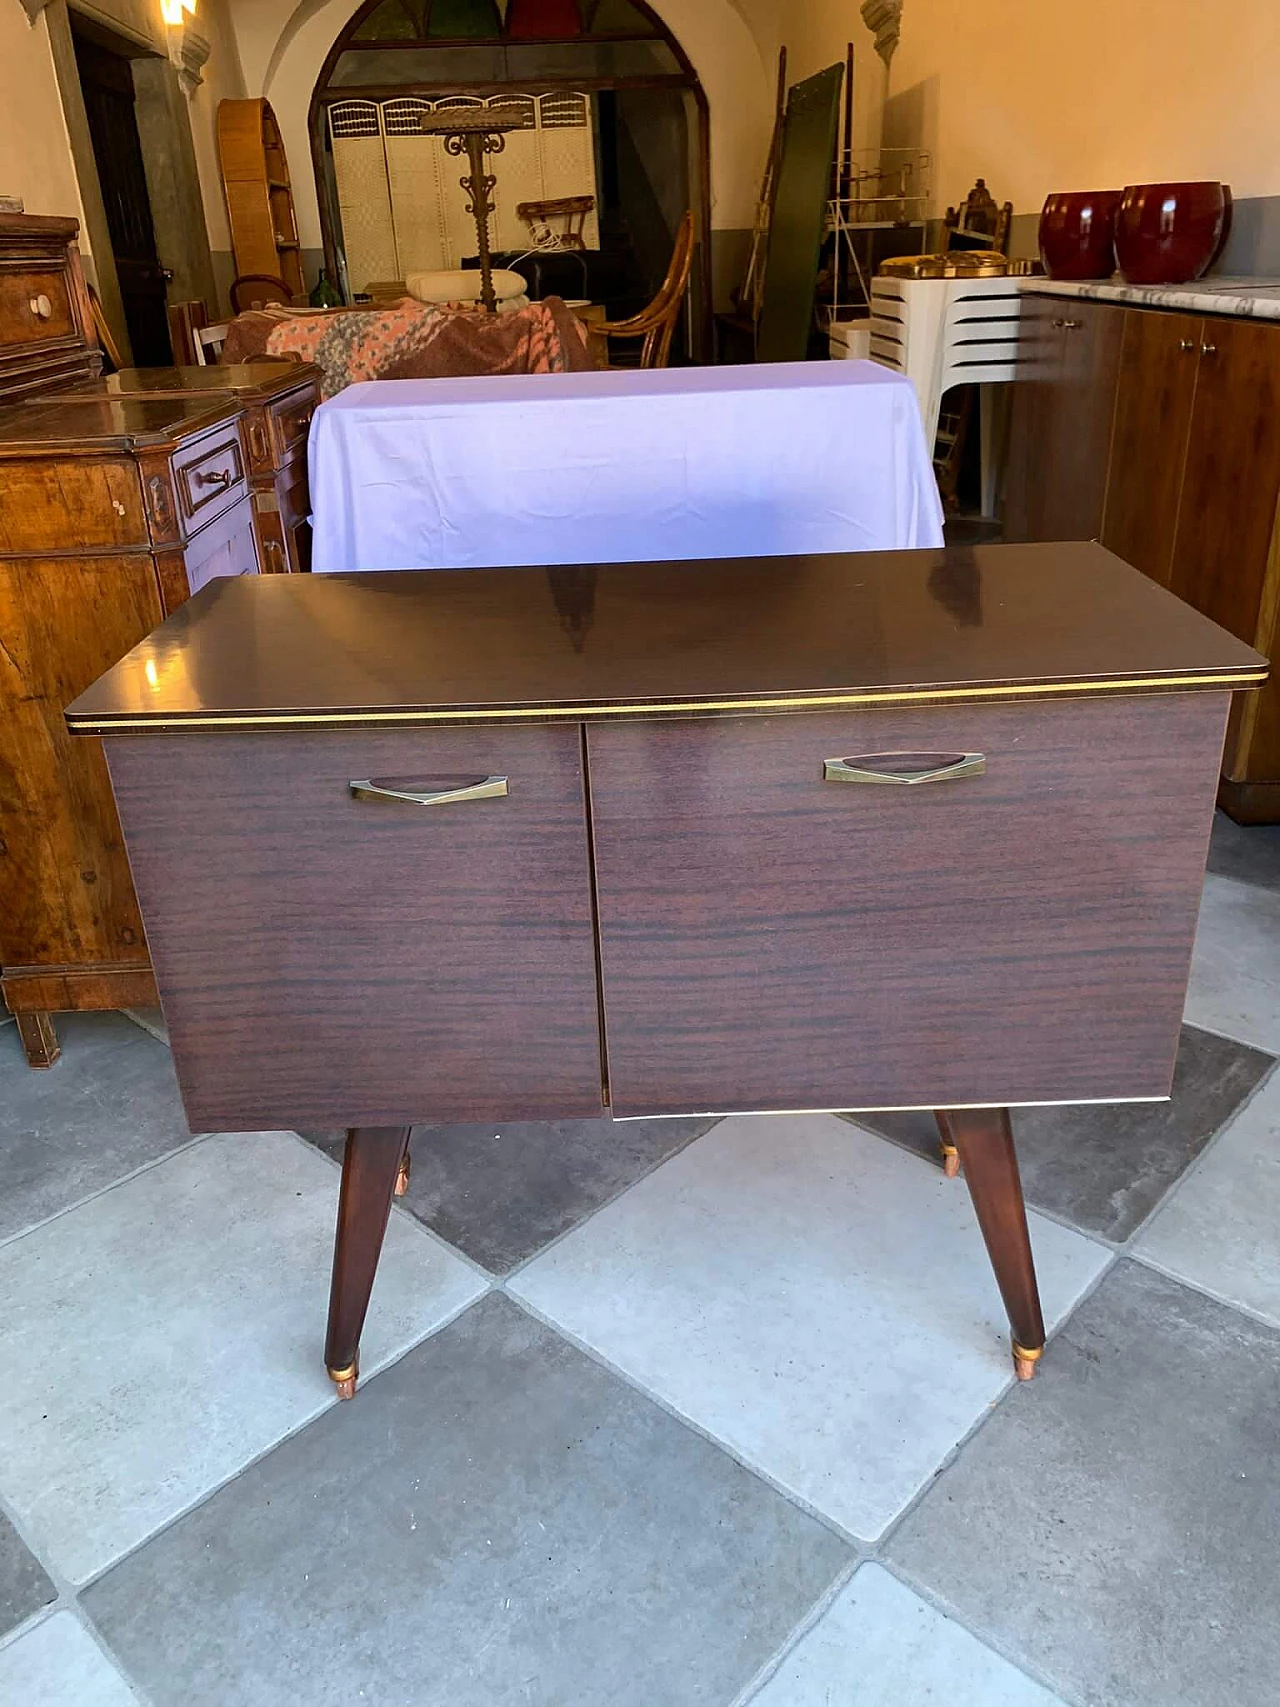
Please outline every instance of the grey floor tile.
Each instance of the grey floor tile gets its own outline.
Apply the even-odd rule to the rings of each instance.
[[[1033,1666],[1067,1697],[1098,1707],[1252,1707],[1275,1701],[1280,1664],[1280,1620],[1277,1616],[1276,1538],[1280,1533],[1280,1459],[1275,1450],[1280,1401],[1280,1334],[1139,1264],[1123,1262],[1071,1319],[1034,1384],[1011,1395],[890,1540],[889,1559],[935,1593],[969,1626]]]
[[[42,1568],[5,1517],[0,1514],[0,1637],[56,1598],[56,1590]]]
[[[0,1701],[19,1707],[140,1707],[138,1696],[70,1611],[59,1611],[0,1651]]]
[[[36,1223],[190,1140],[168,1049],[116,1012],[58,1016],[62,1056],[52,1069],[35,1072],[26,1065],[16,1028],[0,1030],[0,1239]]]
[[[1216,812],[1207,868],[1218,875],[1280,891],[1280,825],[1238,825],[1221,811]]]
[[[98,1572],[283,1437],[335,1401],[321,1361],[336,1201],[334,1169],[288,1133],[212,1136],[0,1248],[0,1488],[44,1560],[76,1583]],[[389,1231],[361,1349],[366,1375],[451,1317],[484,1288],[478,1275],[404,1216],[395,1216]]]
[[[168,1029],[161,1008],[157,1007],[125,1010],[126,1015],[135,1025],[167,1046],[169,1042]]]
[[[505,1273],[542,1248],[716,1123],[714,1119],[672,1119],[619,1122],[605,1119],[548,1123],[460,1124],[415,1128],[411,1184],[402,1206],[490,1272]],[[302,1134],[341,1160],[344,1139],[341,1133]]]
[[[1184,1025],[1171,1100],[1167,1103],[1018,1109],[1012,1114],[1025,1198],[1033,1206],[1065,1219],[1083,1230],[1120,1243],[1129,1237],[1194,1161],[1211,1137],[1225,1125],[1274,1065],[1274,1056]],[[930,1112],[847,1115],[860,1126],[889,1137],[941,1165],[937,1127]]]
[[[346,1706],[355,1701],[417,1707],[646,1707],[728,1703],[847,1564],[845,1546],[705,1441],[502,1298],[481,1304],[275,1452],[95,1584],[85,1597],[91,1619],[158,1707]]]
[[[1205,880],[1185,1014],[1188,1022],[1280,1054],[1280,893],[1212,874]]]
[[[1277,1074],[1259,1093],[1144,1231],[1135,1248],[1142,1258],[1223,1298],[1266,1316],[1280,1328],[1280,1078]]]
[[[883,1707],[1040,1707],[1062,1707],[1056,1697],[924,1601],[879,1566],[867,1563],[751,1702],[751,1707]]]
[[[874,1539],[894,1519],[1012,1379],[1007,1322],[966,1192],[889,1145],[829,1115],[728,1118],[530,1264],[508,1283],[512,1291],[772,1479],[861,1538]],[[1032,1234],[1046,1317],[1052,1324],[1066,1314],[1109,1261],[1103,1246],[1034,1215]]]

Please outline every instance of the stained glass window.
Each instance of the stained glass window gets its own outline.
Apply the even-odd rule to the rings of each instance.
[[[576,0],[509,0],[506,22],[506,34],[511,39],[531,39],[548,40],[573,38],[581,33],[582,25]]]
[[[351,39],[356,42],[381,42],[419,39],[420,25],[404,0],[383,0],[381,4],[368,15],[353,33]]]
[[[493,0],[431,0],[428,10],[427,35],[432,38],[457,39],[493,39],[501,34],[501,19]]]
[[[585,27],[592,34],[638,37],[651,37],[658,33],[653,21],[629,0],[596,0],[595,4],[586,8]]]

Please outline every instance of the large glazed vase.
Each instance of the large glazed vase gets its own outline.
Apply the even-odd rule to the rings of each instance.
[[[1127,186],[1116,217],[1115,242],[1120,271],[1129,283],[1153,285],[1190,282],[1203,275],[1220,249],[1225,229],[1228,193],[1220,181]]]
[[[1083,281],[1109,278],[1115,270],[1114,221],[1124,193],[1119,190],[1056,192],[1046,199],[1039,223],[1039,251],[1046,273],[1052,279]]]

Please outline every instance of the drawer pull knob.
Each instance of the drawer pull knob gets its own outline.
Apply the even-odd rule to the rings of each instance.
[[[43,293],[30,299],[29,305],[32,313],[38,318],[47,319],[52,316],[53,308],[49,297]]]
[[[824,781],[899,786],[909,786],[953,780],[984,774],[986,767],[985,755],[978,753],[953,754],[887,753],[826,760],[824,764]]]
[[[352,780],[349,785],[352,796],[362,800],[388,800],[426,806],[435,806],[504,797],[509,793],[508,777],[490,776],[479,781],[443,787],[414,787],[408,784],[397,786],[390,780]]]
[[[233,478],[231,471],[226,469],[221,470],[197,472],[195,478],[196,484],[221,487],[229,486]]]

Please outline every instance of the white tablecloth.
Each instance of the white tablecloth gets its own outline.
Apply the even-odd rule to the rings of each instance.
[[[313,418],[309,454],[316,571],[541,565],[794,554],[936,546],[941,543],[941,509],[914,390],[906,379],[868,361],[371,382],[354,385],[320,407]]]

